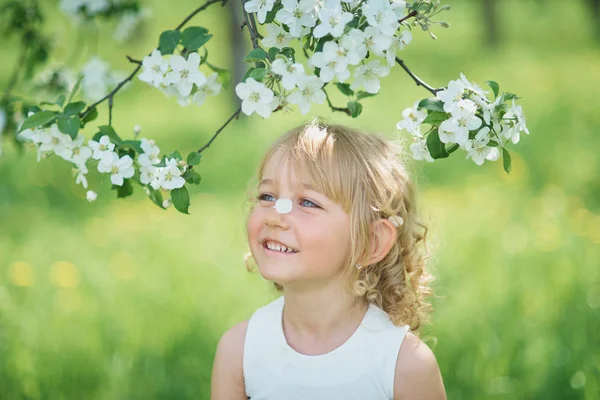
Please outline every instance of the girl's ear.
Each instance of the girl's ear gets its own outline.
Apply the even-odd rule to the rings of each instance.
[[[389,219],[382,218],[373,223],[370,241],[370,251],[367,259],[361,264],[366,265],[370,265],[379,262],[387,255],[397,239],[397,229]]]

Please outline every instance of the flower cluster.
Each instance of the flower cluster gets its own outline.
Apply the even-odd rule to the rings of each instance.
[[[87,175],[89,171],[88,161],[97,160],[96,168],[101,173],[110,175],[111,183],[116,186],[123,186],[125,179],[133,178],[136,171],[140,184],[151,187],[155,190],[161,189],[167,191],[183,187],[186,181],[182,176],[186,171],[187,165],[178,159],[165,157],[163,166],[161,166],[160,150],[153,141],[142,137],[140,144],[141,153],[134,159],[130,155],[117,152],[117,145],[111,141],[108,135],[102,135],[96,140],[90,140],[84,145],[84,136],[79,133],[74,140],[68,135],[61,132],[56,123],[46,127],[24,130],[17,136],[22,140],[30,142],[38,149],[38,161],[54,154],[73,164],[72,170],[76,184],[81,184],[84,188],[88,187]],[[97,195],[88,193],[88,200],[95,199]]]
[[[396,62],[396,53],[406,47],[413,40],[409,24],[400,22],[407,13],[407,2],[402,0],[280,0],[252,0],[245,3],[245,11],[256,13],[259,23],[264,24],[267,34],[260,43],[269,49],[268,56],[258,60],[251,57],[247,61],[259,61],[264,64],[265,72],[258,68],[251,72],[248,78],[236,87],[236,93],[242,100],[242,111],[249,115],[255,112],[266,118],[278,107],[286,107],[290,104],[297,104],[302,114],[307,114],[313,103],[322,104],[327,98],[322,88],[330,82],[344,83],[346,95],[362,89],[365,97],[378,93],[380,89],[380,78],[387,76]],[[313,76],[306,71],[303,64],[296,62],[292,51],[276,51],[287,48],[295,38],[306,45],[302,47],[307,51],[308,67],[316,72]]]
[[[213,96],[219,94],[222,86],[218,79],[218,75],[215,71],[207,77],[200,69],[201,57],[197,52],[192,52],[185,59],[182,55],[176,54],[163,55],[158,49],[154,49],[151,55],[145,57],[142,61],[142,72],[139,76],[139,79],[150,84],[164,92],[168,96],[173,95],[177,97],[180,105],[185,106],[194,103],[198,105],[202,105],[208,96]]]
[[[486,95],[490,92],[484,90],[476,84],[471,82],[461,73],[460,79],[449,82],[448,87],[436,92],[436,99],[428,99],[415,103],[412,108],[408,108],[403,111],[403,119],[396,124],[397,128],[409,132],[413,137],[413,142],[410,147],[414,159],[433,162],[435,158],[441,158],[460,147],[467,152],[466,159],[470,158],[478,165],[482,165],[485,159],[493,161],[497,160],[506,143],[510,141],[515,144],[520,141],[520,132],[529,133],[521,106],[515,105],[516,95],[509,93],[498,94],[498,84],[490,80],[488,83],[494,92],[495,99],[491,102]],[[431,147],[438,148],[435,142],[442,144],[443,149],[434,158]],[[423,124],[431,124],[431,129],[424,133]],[[505,103],[509,100],[513,101],[510,106]],[[430,134],[437,135],[429,139]]]

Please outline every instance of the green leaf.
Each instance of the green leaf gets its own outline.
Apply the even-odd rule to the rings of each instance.
[[[59,129],[62,133],[67,134],[73,139],[75,139],[80,128],[80,121],[77,116],[73,116],[69,117],[59,116],[57,123]]]
[[[83,126],[89,122],[90,122],[96,119],[98,115],[97,108],[95,107],[93,107],[85,116],[81,121]]]
[[[249,76],[259,82],[262,82],[267,72],[267,69],[265,68],[256,68]]]
[[[116,145],[120,145],[123,141],[111,126],[105,125],[99,127],[100,133],[99,131],[100,137],[105,135],[109,136],[110,140]]]
[[[86,103],[82,101],[78,102],[72,103],[67,104],[63,112],[63,114],[67,117],[78,114],[85,108]]]
[[[82,74],[78,79],[71,91],[69,97],[67,101],[67,103],[71,103],[72,100],[77,94],[80,89],[82,81],[84,77]]]
[[[187,170],[182,176],[186,181],[187,183],[192,184],[198,185],[200,183],[201,179],[201,178],[200,174],[195,171],[191,170]]]
[[[191,52],[195,51],[199,48],[203,46],[211,39],[213,35],[208,33],[208,29],[202,27],[196,26],[186,28],[183,32],[182,37],[182,43],[187,50]]]
[[[244,59],[245,62],[256,62],[267,59],[267,53],[261,48],[254,48],[256,49],[252,49]]]
[[[189,194],[186,187],[184,185],[183,187],[171,190],[171,199],[175,208],[182,213],[189,214],[188,209],[189,209],[190,201]]]
[[[427,135],[426,144],[429,152],[433,159],[447,158],[449,155],[445,148],[445,144],[440,141],[439,134],[437,128]]]
[[[61,94],[57,99],[55,102],[55,104],[62,108],[64,104],[65,100],[65,95],[63,95]]]
[[[159,190],[154,190],[151,186],[147,186],[148,190],[148,196],[151,200],[152,202],[158,206],[163,209],[165,209],[163,206],[163,196],[161,191]]]
[[[200,163],[202,156],[201,154],[196,151],[189,153],[189,155],[187,157],[187,164],[190,165],[197,165]]]
[[[442,122],[448,119],[448,115],[445,112],[433,111],[428,114],[428,116],[423,120],[422,124],[423,123],[434,125],[438,125]]]
[[[125,140],[120,143],[118,147],[125,150],[128,149],[132,149],[139,154],[145,153],[141,147],[141,141],[139,140]]]
[[[26,129],[36,128],[47,124],[53,121],[57,116],[56,112],[48,111],[39,111],[26,119],[22,125],[19,131],[20,132]]]
[[[179,151],[177,150],[176,150],[172,152],[167,158],[171,159],[174,158],[178,160],[183,160],[183,158]]]
[[[349,84],[337,82],[336,85],[339,90],[345,95],[348,96],[352,96],[354,95],[354,91],[351,89]]]
[[[361,114],[362,110],[362,104],[361,104],[357,101],[349,101],[348,103],[348,107],[351,113],[351,116],[354,118],[358,117]]]
[[[511,162],[511,158],[510,153],[505,149],[507,148],[502,148],[503,154],[503,164],[504,170],[508,173],[510,173],[512,168]]]
[[[268,57],[270,61],[274,61],[277,54],[279,54],[280,50],[279,48],[275,47],[271,47],[268,51]]]
[[[231,75],[229,71],[225,69],[221,68],[219,68],[207,62],[206,61],[207,66],[215,72],[217,73],[221,81],[221,85],[226,90],[230,83],[230,79]]]
[[[263,24],[267,24],[273,22],[278,11],[282,9],[284,5],[280,2],[278,2],[273,5],[271,11],[267,12],[265,20]]]
[[[363,91],[358,91],[356,94],[357,101],[358,100],[362,100],[360,99],[376,96],[376,94],[375,94]]]
[[[505,92],[503,93],[504,99],[504,101],[508,101],[513,99],[517,100],[522,98],[513,93]]]
[[[495,98],[499,97],[498,96],[499,90],[499,86],[497,82],[490,80],[489,80],[485,82],[493,91]]]
[[[116,185],[112,185],[111,189],[117,190],[117,198],[123,198],[129,196],[134,193],[133,192],[133,187],[132,180],[130,179],[124,179],[123,183],[124,184],[120,186]]]
[[[295,49],[290,47],[284,47],[280,52],[280,54],[282,54],[286,56],[288,58],[292,60],[292,62],[295,62]]]
[[[444,104],[441,100],[434,98],[428,98],[421,100],[418,105],[418,109],[424,108],[428,110],[435,111],[444,112],[443,106]]]
[[[250,77],[251,73],[255,70],[255,67],[250,67],[246,72],[242,79],[242,82],[246,82],[246,80]]]
[[[159,46],[158,48],[161,54],[172,54],[175,49],[179,43],[181,36],[181,32],[173,30],[168,30],[161,33],[159,40]]]
[[[447,144],[446,150],[448,153],[449,154],[453,153],[455,151],[460,147],[458,143],[453,143],[448,146]]]
[[[164,167],[166,166],[166,162],[167,156],[165,155],[163,155],[160,162],[156,164],[153,164],[154,167]]]

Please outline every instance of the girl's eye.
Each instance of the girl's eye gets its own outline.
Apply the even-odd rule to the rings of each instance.
[[[263,193],[256,197],[260,201],[265,201],[274,202],[276,201],[275,197],[271,195],[266,193]],[[321,208],[317,204],[310,200],[306,199],[302,199],[301,201],[301,205],[310,208]]]
[[[275,201],[273,196],[269,194],[263,193],[264,194],[260,194],[257,198],[258,200],[271,201]],[[272,198],[273,200],[269,199]]]
[[[310,200],[306,199],[302,199],[301,202],[302,205],[306,205],[304,204],[308,203],[312,204],[312,206],[308,205],[307,207],[312,208],[319,208],[319,206],[315,203]]]

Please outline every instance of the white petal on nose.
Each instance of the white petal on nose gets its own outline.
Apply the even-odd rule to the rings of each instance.
[[[276,202],[274,207],[279,214],[286,214],[292,211],[292,201],[289,199],[278,199]]]

